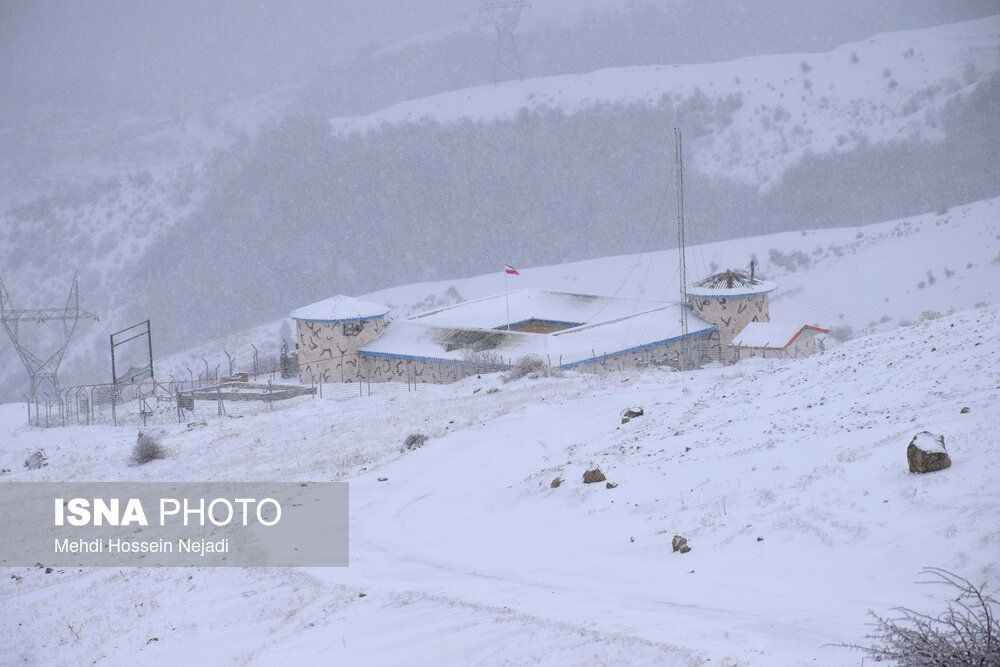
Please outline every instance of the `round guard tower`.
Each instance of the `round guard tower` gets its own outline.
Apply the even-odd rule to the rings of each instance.
[[[385,329],[388,306],[343,295],[339,295],[295,310],[290,316],[296,323],[296,344],[301,382],[353,382],[359,378],[358,349],[380,336]]]
[[[720,346],[724,354],[733,339],[751,322],[766,322],[770,320],[768,294],[776,288],[776,284],[756,278],[753,274],[735,270],[727,270],[708,277],[696,283],[687,290],[690,305],[697,316],[717,326]]]

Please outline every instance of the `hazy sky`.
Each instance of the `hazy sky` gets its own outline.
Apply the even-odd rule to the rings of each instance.
[[[162,104],[184,103],[183,96],[228,99],[248,95],[298,77],[318,66],[330,64],[366,46],[378,46],[454,23],[467,4],[450,0],[403,2],[398,0],[357,3],[344,0],[306,0],[286,3],[220,0],[209,2],[181,0],[166,2],[3,2],[0,6],[0,83],[9,101],[22,104],[47,103],[58,97],[83,105],[133,105],[143,112]]]
[[[237,1],[233,0],[149,2],[6,0],[0,4],[0,87],[8,109],[57,102],[77,106],[111,107],[148,113],[159,108],[247,96],[304,75],[322,65],[329,65],[367,46],[382,46],[482,18],[479,0],[377,0],[357,3],[344,0],[297,0],[290,2]],[[873,32],[897,25],[899,29],[950,21],[1000,10],[1000,0],[872,1],[870,19]],[[560,11],[561,4],[579,8],[580,3],[563,0],[536,0],[530,11],[542,18],[573,16],[573,11]],[[769,5],[781,5],[788,0],[727,1],[735,15],[751,16]],[[588,0],[587,6],[643,4],[634,0]],[[822,43],[822,33],[805,39]],[[816,0],[801,0],[804,10]],[[666,1],[652,4],[686,4]]]

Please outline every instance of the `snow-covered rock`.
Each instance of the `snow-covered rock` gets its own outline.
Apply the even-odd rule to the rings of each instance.
[[[951,459],[945,447],[944,436],[923,431],[914,436],[907,448],[907,459],[910,472],[917,473],[924,473],[942,470],[951,467]]]

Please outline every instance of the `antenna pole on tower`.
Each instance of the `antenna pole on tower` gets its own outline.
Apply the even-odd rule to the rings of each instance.
[[[686,246],[684,214],[683,171],[682,138],[680,127],[674,126],[677,191],[677,235],[680,301],[681,352],[679,359],[680,370],[685,370],[689,367],[690,357],[689,345],[687,337],[689,332],[687,307]]]

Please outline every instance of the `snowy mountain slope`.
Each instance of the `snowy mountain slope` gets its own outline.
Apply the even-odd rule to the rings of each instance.
[[[820,324],[842,337],[865,331],[883,331],[939,313],[970,308],[979,303],[998,303],[997,282],[1000,275],[1000,197],[943,211],[868,226],[786,233],[691,246],[688,251],[689,276],[692,282],[722,267],[744,267],[755,256],[759,272],[779,284],[771,299],[772,319],[779,321]],[[673,300],[677,298],[677,251],[669,250],[636,255],[602,258],[558,265],[531,268],[518,265],[521,275],[508,281],[510,288],[533,288]],[[390,305],[396,318],[504,291],[502,264],[517,258],[498,258],[495,272],[470,278],[400,286],[367,294],[363,298]],[[274,357],[283,339],[293,340],[287,320],[279,320],[173,355],[160,361],[163,372],[184,375],[186,366],[200,370],[203,356],[212,365],[225,362],[224,349],[236,354],[246,366],[251,344]],[[289,304],[289,311],[304,304]],[[666,233],[654,228],[651,233]]]
[[[13,570],[0,581],[2,605],[17,612],[0,616],[0,636],[21,661],[205,660],[263,663],[312,661],[316,655],[385,665],[433,659],[447,663],[668,664],[857,664],[859,656],[833,644],[863,638],[868,607],[882,612],[899,603],[930,610],[940,605],[933,590],[912,584],[925,564],[948,567],[975,580],[999,575],[1000,503],[993,462],[1000,452],[993,425],[1000,416],[1000,308],[992,305],[849,342],[834,351],[804,360],[756,362],[698,372],[579,375],[504,384],[494,377],[351,401],[308,399],[272,413],[173,431],[170,458],[137,468],[125,464],[134,431],[106,427],[33,430],[23,428],[22,405],[0,407],[0,465],[15,470],[2,481],[53,480],[349,479],[351,483],[351,566],[343,570],[220,570]],[[925,477],[906,473],[905,446],[912,434],[924,428],[945,434],[954,466]],[[51,465],[39,471],[24,472],[18,462],[36,446],[46,447]],[[618,488],[581,484],[582,471],[597,464]],[[422,449],[401,454],[399,443],[412,430],[432,436]],[[646,415],[621,426],[617,411],[632,403],[644,406]],[[674,533],[687,535],[694,549],[684,556],[670,552]],[[17,622],[31,617],[30,633]]]
[[[723,176],[767,189],[790,167],[807,155],[849,151],[864,145],[911,139],[930,140],[941,139],[938,117],[945,103],[1000,71],[1000,20],[1000,16],[918,30],[883,34],[824,53],[758,56],[726,62],[668,67],[651,66],[605,69],[586,74],[539,78],[460,90],[397,104],[367,116],[331,120],[334,129],[341,132],[366,132],[387,124],[434,121],[447,124],[462,121],[488,122],[513,118],[527,111],[554,108],[568,114],[602,104],[657,104],[666,99],[676,106],[688,103],[694,116],[712,113],[710,103],[721,103],[724,129],[713,133],[694,155],[693,164],[703,172]]]
[[[723,267],[745,268],[754,257],[760,274],[779,284],[771,297],[773,319],[878,330],[919,319],[925,312],[967,309],[979,302],[997,303],[997,278],[1000,272],[1000,197],[943,211],[865,226],[783,233],[697,245],[687,249],[689,281],[693,282]],[[669,250],[636,255],[596,259],[553,266],[522,269],[510,287],[528,287],[673,300],[677,298],[677,251]],[[400,315],[422,310],[455,300],[456,293],[466,300],[503,291],[503,274],[498,272],[463,280],[401,286],[368,294],[364,298],[392,305]]]

